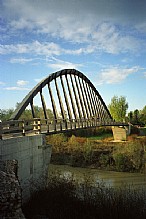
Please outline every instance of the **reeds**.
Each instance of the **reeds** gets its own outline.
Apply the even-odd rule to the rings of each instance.
[[[103,181],[91,182],[91,179],[86,177],[80,181],[76,181],[73,175],[63,175],[58,172],[53,172],[49,177],[48,186],[44,190],[40,191],[34,193],[29,201],[23,205],[23,211],[27,219],[36,219],[40,218],[45,219],[45,218],[52,219],[93,219],[97,218],[102,219],[127,219],[125,218],[134,219],[142,219],[146,218],[146,191],[143,189],[136,189],[132,186],[124,185],[119,188],[106,187]]]

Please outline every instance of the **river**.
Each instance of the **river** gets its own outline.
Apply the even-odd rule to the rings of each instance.
[[[136,173],[118,172],[110,171],[106,171],[95,169],[85,168],[73,167],[66,165],[58,165],[50,164],[49,167],[49,172],[55,172],[53,171],[59,172],[60,175],[65,177],[67,178],[72,177],[76,180],[79,181],[86,177],[87,178],[89,178],[91,182],[95,184],[99,182],[103,182],[105,186],[116,187],[120,187],[124,185],[131,186],[132,186],[135,188],[141,188],[146,189],[146,174]]]

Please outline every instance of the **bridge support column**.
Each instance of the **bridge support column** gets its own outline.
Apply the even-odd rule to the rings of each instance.
[[[116,141],[126,141],[127,139],[127,132],[125,128],[125,127],[112,126],[112,130],[114,139]]]

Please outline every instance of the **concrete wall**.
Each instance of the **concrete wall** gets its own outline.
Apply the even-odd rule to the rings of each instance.
[[[123,127],[113,126],[112,128],[113,136],[115,141],[123,141],[127,140],[127,130]]]
[[[48,173],[48,166],[50,162],[51,154],[51,147],[50,145],[46,145],[45,136],[46,135],[41,135],[26,136],[22,137],[0,140],[0,159],[3,160],[9,160],[16,159],[18,162],[18,178],[19,178],[22,190],[22,197],[23,201],[24,201],[28,199],[31,193],[36,187],[37,186],[42,187],[46,181],[46,177]]]

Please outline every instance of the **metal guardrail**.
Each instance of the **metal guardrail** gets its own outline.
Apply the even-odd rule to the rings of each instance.
[[[119,123],[112,121],[101,121],[98,119],[93,119],[95,118],[89,119],[70,119],[72,120],[67,119],[63,120],[64,119],[51,120],[35,118],[36,119],[28,120],[13,120],[0,123],[0,139],[15,137],[28,135],[33,134],[47,133],[49,134],[63,132],[71,130],[80,129],[81,129],[104,126],[128,126],[128,124],[124,123]]]

